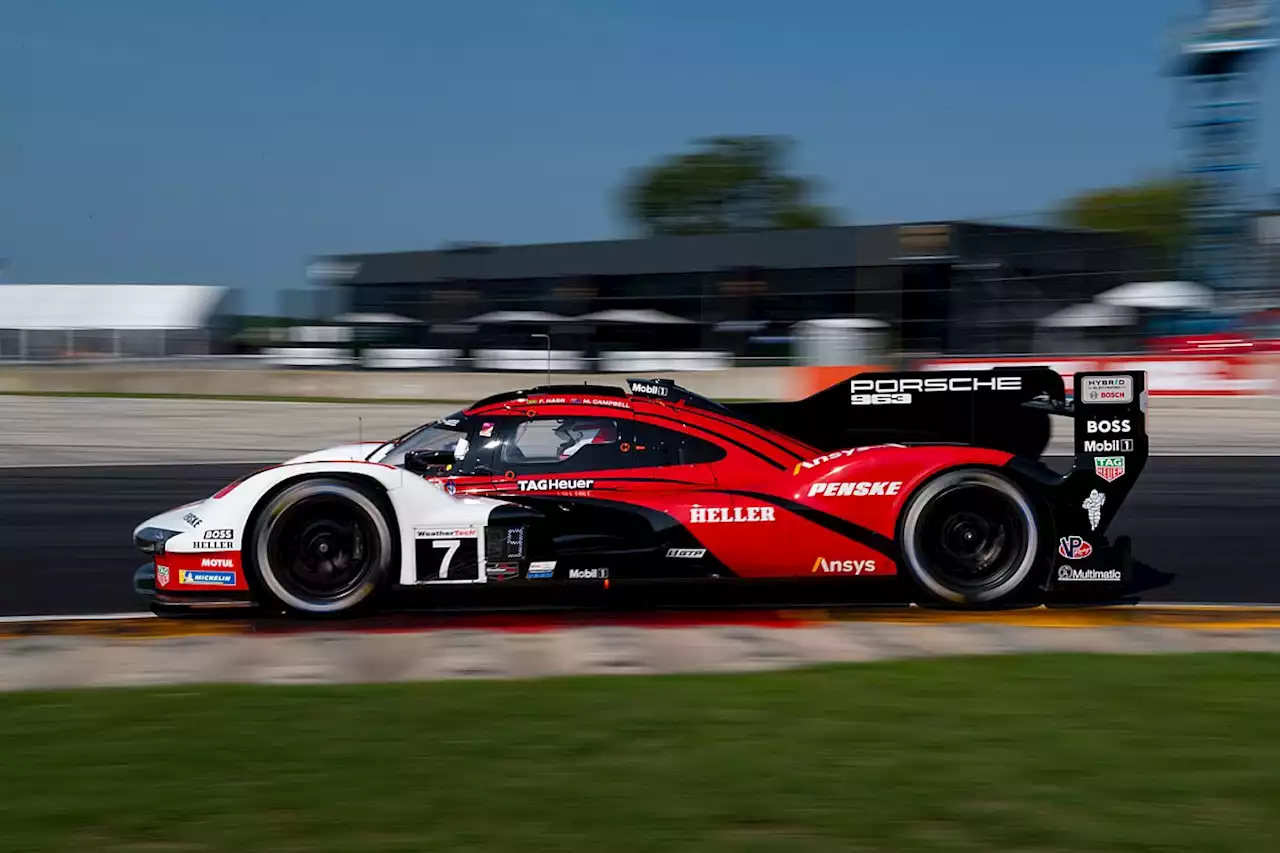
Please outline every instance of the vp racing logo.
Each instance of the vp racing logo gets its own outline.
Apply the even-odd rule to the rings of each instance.
[[[1061,557],[1068,560],[1078,560],[1087,558],[1093,553],[1093,547],[1079,535],[1061,537],[1058,552]]]
[[[851,405],[878,405],[911,404],[915,394],[943,393],[947,392],[970,393],[988,391],[1022,391],[1022,376],[990,376],[952,375],[948,376],[860,379],[850,379]]]

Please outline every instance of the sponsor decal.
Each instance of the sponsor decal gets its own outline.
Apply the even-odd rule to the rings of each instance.
[[[1095,472],[1099,477],[1108,482],[1113,482],[1123,476],[1125,472],[1125,456],[1100,456],[1094,458]]]
[[[441,420],[441,423],[445,426],[451,427],[456,426],[460,423],[460,419],[456,418],[449,418]]]
[[[514,579],[519,577],[519,566],[513,563],[493,563],[485,565],[486,579],[493,581],[502,581]]]
[[[793,470],[793,475],[799,474],[802,469],[806,469],[810,470],[818,467],[827,462],[847,457],[853,455],[858,452],[858,448],[843,450],[817,457],[817,458],[798,463]]]
[[[1081,401],[1086,404],[1107,403],[1124,404],[1131,403],[1134,397],[1132,377],[1127,375],[1107,376],[1090,376],[1081,377]]]
[[[1083,502],[1082,507],[1087,512],[1090,525],[1091,531],[1096,530],[1101,521],[1101,510],[1106,501],[1105,495],[1096,489],[1092,489],[1091,493]]]
[[[832,497],[857,496],[894,495],[898,493],[902,485],[902,481],[856,481],[848,482],[814,483],[809,490],[809,497],[819,496]]]
[[[1088,434],[1107,433],[1113,433],[1118,434],[1131,432],[1131,419],[1112,419],[1110,420],[1090,420],[1086,422],[1086,431]]]
[[[445,484],[445,489],[448,494],[452,495],[456,495],[457,488],[455,480],[448,480]]]
[[[479,437],[489,437],[492,435],[495,425],[494,423],[483,423],[478,434]]]
[[[570,569],[568,573],[569,579],[594,580],[601,580],[609,578],[609,570],[605,568],[597,569]]]
[[[669,393],[669,389],[667,386],[647,383],[631,383],[630,387],[632,394],[651,396],[667,397]]]
[[[188,513],[183,516],[183,521],[194,528],[198,528],[202,523],[201,519],[193,513]]]
[[[824,573],[839,573],[860,575],[864,573],[874,573],[876,568],[874,559],[860,560],[829,560],[819,556],[811,569],[811,573],[816,573],[820,571]]]
[[[668,550],[666,554],[667,558],[680,559],[700,559],[707,553],[706,549],[680,548],[673,548]]]
[[[594,480],[590,479],[549,479],[523,480],[519,481],[519,489],[523,492],[533,491],[588,490],[592,488]]]
[[[1134,452],[1134,439],[1111,439],[1107,440],[1084,440],[1083,449],[1085,453],[1113,453]]]
[[[528,580],[541,579],[549,579],[553,577],[556,561],[534,561],[529,564],[526,576]]]
[[[812,470],[828,462],[849,457],[857,453],[871,449],[885,447],[904,448],[906,445],[890,443],[860,447],[841,450],[799,463],[793,469],[793,475],[797,475],[803,470]]]
[[[236,575],[234,571],[216,571],[182,569],[178,570],[178,585],[229,586],[236,586]]]
[[[223,568],[230,569],[234,568],[234,561],[230,558],[204,557],[201,561],[201,568],[208,568],[221,569]]]
[[[1092,546],[1080,536],[1073,535],[1061,537],[1058,552],[1063,558],[1070,560],[1084,559],[1090,556],[1093,550]]]
[[[1022,387],[1022,376],[974,376],[953,375],[945,376],[874,379],[850,379],[851,405],[911,404],[914,393],[1001,391],[1020,391]]]
[[[1114,582],[1123,580],[1123,574],[1117,569],[1085,569],[1069,566],[1060,566],[1057,570],[1057,578],[1058,582],[1097,581],[1107,581]]]
[[[157,565],[156,570],[156,583],[158,587],[165,587],[169,585],[170,581],[170,570],[168,566],[161,565]]]
[[[208,540],[230,541],[234,539],[234,529],[209,529],[204,532],[203,539]]]
[[[207,550],[224,551],[229,549],[230,543],[225,540],[195,540],[190,543],[192,550]]]
[[[775,508],[768,506],[756,506],[746,507],[736,506],[734,507],[693,507],[690,511],[690,523],[744,523],[771,522],[775,521]]]
[[[478,539],[478,527],[433,527],[431,528],[415,528],[415,539]]]

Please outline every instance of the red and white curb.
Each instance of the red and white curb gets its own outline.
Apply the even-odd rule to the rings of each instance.
[[[1052,652],[1141,654],[1236,651],[1280,653],[1280,627],[1241,628],[1224,619],[1222,626],[1176,627],[1142,623],[1084,627],[1054,627],[994,621],[908,623],[889,621],[814,622],[790,627],[726,624],[697,626],[653,627],[603,624],[520,631],[461,629],[375,633],[353,631],[219,636],[199,634],[144,639],[56,634],[19,635],[0,641],[0,691],[213,683],[272,684],[342,684],[425,681],[467,678],[533,678],[575,675],[737,672],[782,669],[817,664],[941,656]],[[137,618],[132,614],[112,614],[98,620]]]

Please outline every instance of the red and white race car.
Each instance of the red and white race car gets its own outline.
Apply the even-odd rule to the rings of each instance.
[[[252,604],[301,614],[336,614],[371,608],[393,588],[562,589],[575,585],[620,586],[643,581],[719,583],[827,579],[856,584],[872,578],[898,577],[918,602],[980,607],[1040,600],[1085,589],[1114,596],[1129,579],[1128,541],[1109,544],[1104,533],[1148,459],[1145,372],[1077,373],[1069,401],[1061,377],[1048,368],[1017,368],[970,372],[860,374],[798,402],[721,405],[664,380],[628,380],[626,387],[555,384],[497,395],[387,442],[339,447],[298,457],[236,481],[210,497],[149,519],[134,531],[135,544],[152,559],[135,574],[135,587],[162,609]],[[1075,463],[1062,475],[1040,462],[1055,415],[1074,419]]]

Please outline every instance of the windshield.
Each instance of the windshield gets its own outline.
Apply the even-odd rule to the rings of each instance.
[[[466,422],[462,412],[457,412],[449,416],[422,426],[397,440],[383,458],[376,460],[389,465],[402,465],[406,454],[411,451],[442,451],[455,450],[461,438],[465,447]]]

